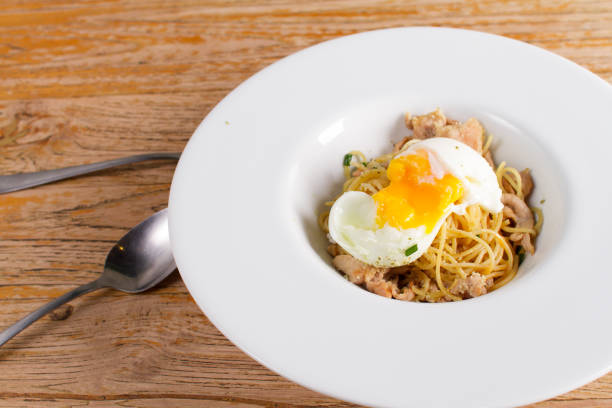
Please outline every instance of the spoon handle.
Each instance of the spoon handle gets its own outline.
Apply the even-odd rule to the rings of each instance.
[[[0,333],[0,346],[4,345],[9,340],[34,322],[53,310],[79,296],[106,286],[98,280],[97,280],[81,286],[49,302],[40,308],[26,316]]]
[[[69,178],[113,167],[147,160],[164,159],[172,159],[176,160],[180,157],[180,153],[151,153],[132,156],[100,162],[83,165],[72,166],[58,169],[26,173],[7,175],[0,175],[0,194],[19,190]]]

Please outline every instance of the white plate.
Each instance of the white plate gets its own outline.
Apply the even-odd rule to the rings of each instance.
[[[170,198],[170,231],[176,262],[189,291],[206,315],[231,341],[263,365],[304,386],[347,401],[382,407],[479,407],[514,406],[546,399],[580,386],[608,372],[612,364],[612,271],[606,257],[610,250],[612,184],[609,179],[612,112],[612,86],[566,59],[524,43],[479,32],[436,28],[407,28],[368,32],[326,42],[294,54],[261,71],[234,90],[205,118],[187,145],[174,176]],[[326,239],[315,222],[323,202],[341,189],[343,153],[358,148],[370,155],[381,153],[407,132],[402,125],[403,112],[425,113],[439,106],[452,118],[477,117],[496,138],[495,157],[517,167],[532,167],[536,185],[533,202],[543,199],[544,225],[536,255],[525,260],[516,279],[501,289],[477,299],[446,304],[421,304],[384,299],[350,284],[335,272],[325,251]]]

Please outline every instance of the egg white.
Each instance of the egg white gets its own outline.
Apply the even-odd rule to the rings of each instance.
[[[428,249],[450,211],[440,219],[430,233],[426,233],[425,226],[407,229],[399,229],[386,225],[382,228],[378,228],[376,224],[376,203],[372,197],[365,193],[357,191],[350,191],[343,194],[335,203],[330,212],[329,219],[329,229],[331,238],[354,257],[368,264],[381,267],[391,267],[405,265],[414,261]],[[417,251],[407,256],[405,254],[405,250],[417,244]]]
[[[450,138],[431,138],[413,144],[399,156],[412,154],[417,150],[426,150],[434,177],[439,178],[450,173],[462,182],[464,191],[463,197],[456,203],[449,205],[428,234],[424,225],[416,228],[400,229],[392,227],[387,224],[381,228],[376,223],[376,203],[372,197],[365,193],[356,191],[345,192],[332,206],[329,217],[329,229],[331,238],[352,256],[370,265],[381,267],[394,267],[409,264],[418,258],[428,249],[447,217],[454,212],[462,215],[468,205],[478,204],[490,212],[496,213],[502,210],[501,192],[494,172],[485,159],[469,146]],[[417,245],[416,251],[408,255],[405,254],[406,250]]]

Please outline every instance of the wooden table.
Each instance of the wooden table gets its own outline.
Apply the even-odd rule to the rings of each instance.
[[[356,0],[319,1],[127,0],[2,0],[0,7],[0,173],[11,173],[53,168],[154,151],[181,151],[199,121],[234,87],[260,69],[297,50],[334,37],[377,28],[416,25],[463,27],[509,36],[557,52],[612,82],[612,1],[473,1],[431,0],[371,2]],[[238,350],[210,323],[193,302],[177,272],[154,291],[135,296],[107,290],[70,302],[75,311],[65,320],[42,319],[0,350],[0,407],[126,406],[137,407],[353,406],[303,388],[269,371]],[[137,164],[34,189],[0,196],[0,327],[4,327],[54,297],[96,277],[112,244],[135,224],[166,205],[175,162],[167,161]],[[590,384],[534,407],[612,407],[612,373]]]

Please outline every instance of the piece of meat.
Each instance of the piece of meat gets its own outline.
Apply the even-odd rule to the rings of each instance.
[[[404,121],[405,125],[408,129],[412,129],[411,114],[408,112],[406,112],[404,116]]]
[[[410,301],[414,299],[415,295],[415,294],[412,290],[412,289],[406,287],[399,291],[394,292],[393,295],[394,298],[399,300]]]
[[[472,118],[468,119],[464,124],[457,121],[448,119],[443,114],[439,108],[434,111],[427,114],[413,117],[406,117],[407,127],[413,130],[413,137],[417,139],[425,139],[433,137],[445,137],[460,141],[471,147],[481,155],[482,149],[484,138],[484,130],[482,126],[476,119]]]
[[[534,227],[534,218],[533,214],[525,202],[517,196],[513,194],[504,193],[502,195],[501,202],[512,211],[513,217],[517,228],[525,228],[530,229]],[[532,254],[536,252],[533,244],[531,241],[531,235],[528,233],[514,233],[510,235],[509,239],[514,242],[520,242],[524,249]],[[504,209],[507,214],[510,214],[508,210]]]
[[[533,189],[534,185],[533,180],[530,173],[530,169],[526,168],[520,172],[522,188],[523,196],[527,199],[531,193]]]
[[[339,255],[346,254],[346,251],[343,250],[341,246],[336,243],[331,243],[327,248],[327,252],[333,257],[335,257]]]
[[[368,280],[368,276],[366,273],[366,286],[367,290],[374,293],[384,297],[391,298],[393,294],[394,290],[394,285],[396,289],[398,287],[392,283],[384,279],[384,274],[381,272],[375,272]]]
[[[447,137],[461,142],[471,147],[480,154],[482,154],[482,150],[484,139],[484,130],[481,124],[475,118],[469,118],[465,123],[450,124],[437,129],[436,134],[437,137]]]
[[[504,216],[507,218],[509,218],[515,222],[516,224],[517,217],[513,210],[509,207],[508,206],[504,206],[502,211]]]
[[[527,233],[523,233],[520,242],[522,247],[532,255],[535,253],[535,249],[534,245],[532,241],[531,235]]]
[[[513,194],[503,193],[501,198],[501,202],[513,212],[517,228],[533,228],[534,224],[534,219],[533,214],[525,202],[517,196]]]
[[[524,199],[528,198],[532,191],[534,186],[532,178],[530,174],[530,169],[525,169],[519,172],[521,179],[521,186]],[[504,177],[502,180],[502,186],[505,191],[516,191]],[[512,178],[516,178],[512,175],[511,176]]]
[[[352,256],[347,254],[342,254],[335,257],[332,262],[334,267],[345,274],[349,279],[352,282],[356,284],[362,284],[367,281],[378,280],[377,277],[382,277],[388,270],[388,268],[379,268],[365,264]]]
[[[514,192],[515,192],[514,186],[513,188],[511,184],[509,183],[505,177],[502,177],[501,181],[502,189],[503,191]],[[514,178],[512,175],[510,176]]]
[[[438,109],[433,112],[423,115],[412,117],[410,120],[410,124],[409,128],[413,129],[413,137],[417,139],[425,139],[435,137],[439,129],[446,125],[447,121],[445,115]]]
[[[487,293],[487,289],[492,286],[493,279],[489,278],[478,273],[472,273],[471,275],[465,278],[461,278],[457,279],[449,291],[453,294],[465,298],[471,298],[483,295]]]
[[[391,279],[385,278],[390,268],[380,268],[371,266],[364,263],[349,255],[340,254],[334,257],[333,264],[339,271],[344,273],[352,283],[365,286],[367,290],[376,294],[389,298],[393,297],[402,300],[412,300],[414,297],[414,292],[408,288],[399,289],[397,282],[397,277]]]
[[[351,282],[359,285],[364,283],[367,266],[356,259],[349,255],[341,254],[343,255],[338,255],[333,258],[332,262],[335,268],[346,275]]]

